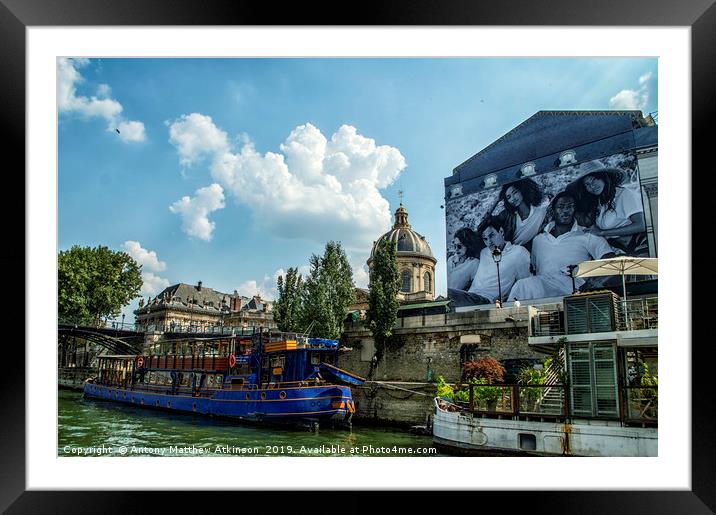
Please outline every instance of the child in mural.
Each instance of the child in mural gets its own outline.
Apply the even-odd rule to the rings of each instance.
[[[634,185],[625,184],[626,174],[621,170],[606,166],[596,160],[582,166],[580,175],[567,187],[576,199],[577,220],[589,233],[606,238],[617,254],[640,255],[647,255],[646,223],[638,183]]]
[[[448,288],[463,290],[467,290],[470,286],[479,264],[479,256],[484,244],[479,234],[467,227],[463,227],[456,232],[452,242],[453,250],[450,273],[448,277]]]
[[[515,245],[520,245],[531,251],[532,240],[542,229],[548,207],[548,202],[544,202],[545,196],[540,187],[533,179],[524,178],[516,182],[504,185],[499,194],[499,199],[505,208],[500,214],[505,233],[505,239]]]

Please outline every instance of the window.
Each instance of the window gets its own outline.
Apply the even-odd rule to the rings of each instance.
[[[424,283],[424,291],[430,293],[431,291],[431,279],[430,275],[427,271],[424,275],[423,279]]]
[[[611,343],[573,343],[569,345],[569,364],[571,407],[571,413],[576,416],[591,417],[604,417],[615,418],[619,416],[618,406],[615,346]]]
[[[401,291],[404,292],[409,293],[411,290],[411,275],[410,271],[405,271],[403,272],[402,273],[402,284]]]

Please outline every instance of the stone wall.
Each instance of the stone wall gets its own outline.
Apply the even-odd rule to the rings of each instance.
[[[517,308],[486,309],[467,312],[400,318],[395,329],[396,348],[387,350],[382,360],[377,364],[373,379],[381,381],[400,381],[423,382],[441,375],[449,382],[458,381],[461,371],[460,350],[463,345],[471,345],[473,360],[488,355],[498,360],[521,358],[531,358],[546,359],[546,355],[538,353],[528,347],[528,310],[526,306]],[[359,322],[347,324],[343,339],[344,344],[354,350],[342,356],[340,367],[368,378],[374,350],[374,343],[370,332]]]
[[[353,398],[356,404],[356,411],[353,419],[356,424],[370,424],[391,425],[400,427],[421,426],[431,426],[434,409],[433,401],[436,388],[434,384],[423,383],[371,382],[359,387],[352,387]]]

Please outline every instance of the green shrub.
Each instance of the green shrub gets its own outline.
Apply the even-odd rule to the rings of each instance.
[[[453,387],[446,383],[443,376],[441,374],[437,379],[437,397],[449,400],[453,400],[455,397],[455,393]]]

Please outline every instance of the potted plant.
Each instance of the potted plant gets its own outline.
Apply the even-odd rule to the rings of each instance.
[[[487,411],[496,411],[497,406],[497,402],[503,393],[504,387],[498,386],[482,386],[503,383],[505,374],[505,368],[495,359],[490,356],[486,356],[478,360],[465,363],[463,370],[462,378],[470,385],[477,385],[474,389],[474,398],[476,405],[480,407],[485,406]],[[469,396],[469,388],[467,391]]]

